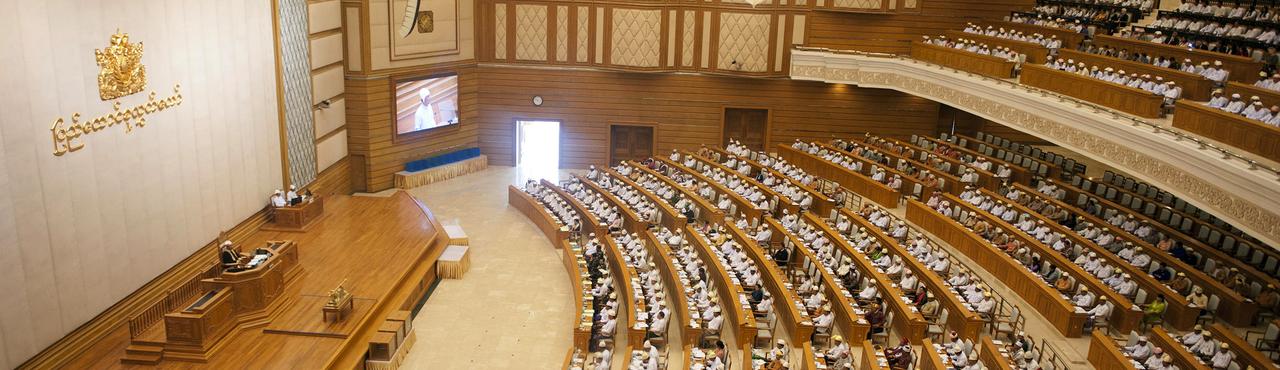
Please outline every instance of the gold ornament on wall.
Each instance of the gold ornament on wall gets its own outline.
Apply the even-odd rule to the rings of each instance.
[[[107,48],[95,50],[95,57],[97,65],[101,67],[98,77],[100,97],[104,101],[126,96],[142,91],[146,86],[146,79],[145,66],[140,62],[143,54],[143,46],[141,42],[134,44],[130,43],[128,34],[117,32],[110,37],[110,44]]]
[[[434,16],[432,11],[421,11],[417,13],[416,22],[417,33],[430,33],[434,31]]]

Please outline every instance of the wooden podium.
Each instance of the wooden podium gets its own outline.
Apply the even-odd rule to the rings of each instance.
[[[298,249],[293,241],[273,241],[265,248],[271,252],[271,256],[254,267],[241,271],[225,271],[220,275],[202,282],[215,289],[226,287],[234,293],[231,300],[236,316],[242,316],[260,314],[279,296],[285,285],[298,271]]]
[[[315,197],[301,204],[282,207],[274,207],[273,212],[272,223],[263,226],[263,230],[276,231],[305,231],[308,226],[315,220],[321,217],[324,213],[323,198],[319,197]]]

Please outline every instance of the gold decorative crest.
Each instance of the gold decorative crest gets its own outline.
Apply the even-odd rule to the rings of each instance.
[[[417,15],[416,19],[417,33],[430,33],[434,31],[434,18],[433,11],[420,11]]]
[[[142,91],[146,85],[146,79],[145,66],[141,64],[143,49],[142,43],[133,44],[129,42],[128,34],[118,32],[111,36],[110,45],[105,49],[95,50],[95,57],[97,64],[101,69],[98,78],[100,97],[104,101],[126,96]]]

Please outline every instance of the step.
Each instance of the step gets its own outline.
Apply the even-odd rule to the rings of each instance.
[[[158,355],[163,354],[164,350],[163,346],[156,345],[142,344],[131,344],[126,347],[126,354],[149,355]]]
[[[121,360],[122,364],[151,365],[155,365],[159,363],[162,357],[162,354],[137,354],[127,353]]]

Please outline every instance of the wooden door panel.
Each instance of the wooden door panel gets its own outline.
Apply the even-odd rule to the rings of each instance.
[[[654,127],[650,126],[622,125],[611,125],[610,132],[609,164],[613,165],[624,160],[641,160],[653,156],[654,132]]]
[[[730,139],[734,139],[751,149],[757,151],[765,150],[769,111],[765,109],[726,108],[724,114],[724,123],[722,144],[727,145]]]

